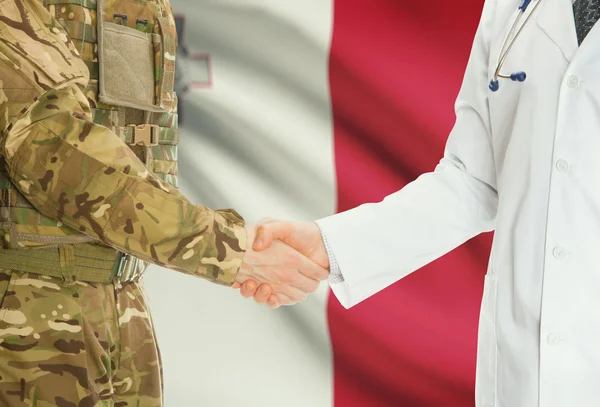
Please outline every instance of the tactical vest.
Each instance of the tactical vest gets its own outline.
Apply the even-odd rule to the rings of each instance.
[[[175,61],[177,42],[175,23],[168,0],[43,0],[44,5],[65,29],[89,69],[90,81],[85,92],[92,109],[93,122],[110,129],[128,145],[146,166],[165,182],[177,188],[177,147],[178,141],[177,98],[174,91]],[[94,258],[94,267],[87,265],[90,270],[95,268],[101,281],[106,277],[98,270],[114,262],[117,268],[116,273],[141,274],[146,264],[128,255],[123,255],[85,235],[39,213],[16,189],[4,169],[0,173],[0,243],[3,249],[13,249],[37,247],[37,261],[30,261],[32,250],[24,257],[19,250],[0,250],[0,266],[28,271],[38,268],[46,269],[48,264],[54,262],[64,265],[66,257],[76,257],[75,266],[83,264],[88,258]],[[95,279],[83,274],[75,277],[90,281]],[[64,246],[73,248],[70,253],[63,253]]]

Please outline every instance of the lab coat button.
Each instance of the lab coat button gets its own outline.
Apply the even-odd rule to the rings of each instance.
[[[569,167],[569,166],[568,162],[562,159],[561,159],[556,162],[556,167],[560,172],[564,172],[568,171]]]
[[[555,258],[560,260],[561,259],[565,258],[566,254],[566,250],[564,248],[560,247],[555,247],[553,250],[553,255]]]
[[[569,76],[567,80],[567,84],[570,88],[574,88],[578,86],[579,82],[578,78],[576,76],[572,75],[570,76]]]
[[[549,334],[547,338],[547,340],[548,344],[553,345],[558,345],[560,341],[560,337],[558,335],[554,334]]]

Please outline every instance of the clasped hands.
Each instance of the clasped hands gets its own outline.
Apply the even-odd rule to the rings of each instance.
[[[282,305],[293,305],[306,299],[307,295],[317,290],[320,282],[327,279],[329,275],[329,261],[318,226],[313,222],[291,222],[271,220],[265,220],[260,222],[258,226],[250,226],[246,228],[247,233],[248,247],[243,259],[243,263],[237,276],[233,288],[241,288],[241,293],[245,298],[254,297],[255,301],[262,304],[266,304],[271,308],[276,308]]]

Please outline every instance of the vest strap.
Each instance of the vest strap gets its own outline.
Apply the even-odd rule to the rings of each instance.
[[[73,285],[77,280],[75,273],[75,259],[74,250],[73,246],[69,245],[68,246],[58,247],[59,255],[59,260],[61,264],[60,270],[63,279],[66,285]]]
[[[92,10],[96,10],[97,9],[97,5],[95,0],[44,0],[44,6],[46,7],[50,5],[62,5],[69,4],[78,5],[85,8]]]
[[[132,125],[116,128],[116,133],[127,145],[136,145],[142,142],[145,146],[162,145],[178,145],[178,129],[172,128],[166,128],[147,124],[145,125]]]
[[[0,267],[18,271],[27,272],[62,279],[68,284],[77,281],[93,283],[110,284],[116,279],[122,282],[129,282],[137,280],[141,274],[136,267],[131,267],[131,263],[137,263],[132,256],[119,252],[113,248],[96,244],[77,244],[57,247],[28,248],[8,250],[0,250]]]

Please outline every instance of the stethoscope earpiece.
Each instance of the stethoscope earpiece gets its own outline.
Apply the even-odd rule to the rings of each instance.
[[[512,81],[516,81],[521,82],[525,81],[526,77],[526,73],[524,72],[515,72],[517,73],[513,73],[509,76]]]

